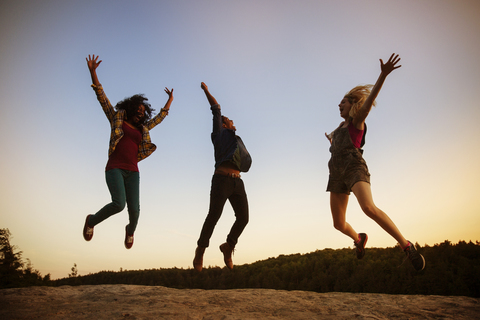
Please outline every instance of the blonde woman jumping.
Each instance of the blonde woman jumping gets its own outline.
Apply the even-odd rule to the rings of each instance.
[[[373,220],[397,241],[416,270],[421,271],[425,266],[424,257],[418,253],[412,242],[406,240],[394,223],[385,213],[374,204],[370,184],[370,176],[367,165],[362,156],[363,152],[361,148],[365,141],[366,126],[365,121],[386,78],[391,72],[402,66],[397,64],[401,59],[393,53],[385,64],[381,58],[381,73],[375,85],[358,86],[349,91],[339,103],[340,115],[344,120],[331,134],[325,134],[330,143],[331,158],[328,164],[330,174],[327,189],[330,194],[330,203],[334,226],[338,230],[353,239],[358,260],[363,258],[368,237],[366,233],[357,233],[346,220],[346,211],[350,193],[353,192],[365,214]]]

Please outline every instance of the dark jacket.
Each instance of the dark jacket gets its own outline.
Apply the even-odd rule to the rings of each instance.
[[[212,142],[214,146],[215,168],[224,162],[228,161],[233,163],[241,172],[247,172],[251,165],[252,159],[240,137],[236,135],[234,130],[223,128],[223,124],[220,105],[218,104],[211,107],[213,118],[213,130],[211,136]]]

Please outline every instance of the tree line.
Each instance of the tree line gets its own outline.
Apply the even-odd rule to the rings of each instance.
[[[235,266],[233,270],[216,266],[204,268],[200,273],[191,268],[186,269],[180,268],[109,271],[103,271],[78,277],[75,264],[69,277],[56,280],[41,278],[41,284],[37,283],[31,285],[48,285],[52,286],[71,285],[124,284],[162,286],[183,289],[236,289],[259,288],[286,290],[299,290],[319,292],[340,292],[402,294],[453,295],[480,297],[480,243],[459,241],[456,245],[447,240],[442,243],[431,246],[426,245],[422,247],[416,244],[417,249],[426,258],[426,268],[420,272],[415,271],[398,246],[383,248],[368,248],[367,253],[362,260],[358,260],[352,248],[318,250],[313,253],[284,255],[248,264]]]

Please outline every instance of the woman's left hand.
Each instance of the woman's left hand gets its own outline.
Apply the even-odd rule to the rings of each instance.
[[[174,91],[173,87],[170,91],[166,86],[165,88],[165,92],[168,94],[169,98],[169,99],[173,99],[173,89]]]
[[[325,135],[327,139],[328,139],[331,144],[332,142],[332,133],[328,134],[325,132]]]

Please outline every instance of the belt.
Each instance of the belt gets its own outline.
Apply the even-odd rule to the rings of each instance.
[[[215,174],[223,175],[224,176],[228,176],[228,177],[237,179],[241,178],[241,175],[238,173],[227,173],[219,172],[215,172]]]

